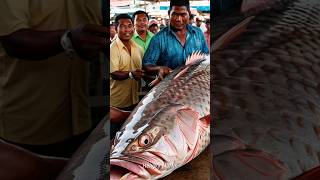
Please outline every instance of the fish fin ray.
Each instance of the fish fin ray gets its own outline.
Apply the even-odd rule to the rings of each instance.
[[[213,47],[213,51],[215,51],[225,46],[230,42],[236,38],[245,31],[248,25],[254,17],[255,16],[250,16],[239,23],[233,27],[224,34],[218,38],[216,42],[214,43]]]
[[[178,78],[184,74],[186,73],[189,68],[189,66],[186,66],[183,70],[178,73],[174,78],[174,80]]]
[[[197,141],[196,131],[197,129],[197,125],[199,117],[199,113],[191,109],[187,108],[183,109],[181,109],[177,111],[178,124],[181,131],[185,137],[187,141],[188,146],[192,148],[194,147]]]
[[[205,59],[205,54],[200,52],[201,51],[195,51],[197,52],[193,52],[186,60],[185,66],[186,65],[194,64],[200,62]]]
[[[244,174],[244,173],[248,175],[247,179],[261,179],[258,177],[262,177],[270,179],[284,179],[288,172],[288,170],[284,164],[273,156],[267,153],[260,150],[250,149],[245,149],[241,150],[235,150],[227,151],[218,155],[213,157],[213,164],[215,164],[213,173],[218,173],[220,177],[223,177],[223,179],[233,179],[240,176]],[[230,171],[234,172],[230,175]],[[238,166],[239,168],[234,169]]]

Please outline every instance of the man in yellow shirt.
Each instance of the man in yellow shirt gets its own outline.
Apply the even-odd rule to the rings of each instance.
[[[126,14],[121,14],[116,17],[115,22],[118,35],[115,39],[110,46],[110,105],[118,108],[124,110],[131,110],[135,107],[139,100],[138,94],[139,86],[139,81],[143,75],[141,70],[142,66],[142,56],[143,52],[141,48],[131,39],[134,31],[132,20],[130,16]]]
[[[89,63],[86,59],[92,59],[105,48],[109,40],[103,35],[109,30],[99,25],[102,21],[101,8],[101,0],[95,0],[89,1],[85,0],[68,1],[64,0],[0,0],[0,7],[0,115],[0,138],[40,154],[59,156],[70,156],[85,139],[91,128],[90,114],[88,100],[88,81]]]

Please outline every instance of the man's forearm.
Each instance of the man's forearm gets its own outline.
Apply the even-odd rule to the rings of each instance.
[[[146,65],[142,68],[144,69],[146,74],[152,75],[156,75],[158,72],[161,66],[151,65]]]
[[[125,80],[129,78],[129,75],[130,71],[116,71],[112,73],[111,72],[111,77],[115,80]]]
[[[63,49],[60,43],[60,40],[65,31],[66,30],[50,31],[38,31],[30,29],[21,29],[7,36],[0,37],[1,42],[8,55],[11,56],[27,60],[42,60],[55,55],[63,51]]]

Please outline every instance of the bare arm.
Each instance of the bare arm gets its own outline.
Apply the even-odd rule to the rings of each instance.
[[[9,56],[30,60],[41,60],[57,54],[64,50],[60,44],[60,39],[63,34],[66,30],[52,31],[37,31],[30,29],[21,29],[16,31],[9,35],[0,37],[0,40],[4,48]]]
[[[111,77],[115,80],[125,80],[131,77],[129,75],[130,71],[116,71],[111,73]],[[140,69],[136,69],[135,71],[131,71],[132,75],[135,80],[139,80],[141,79],[143,75],[143,71]]]
[[[157,74],[159,77],[161,81],[165,76],[171,72],[173,71],[168,67],[164,66],[149,65],[145,65],[144,68],[146,74],[150,74],[152,75]]]
[[[116,71],[112,73],[111,74],[112,79],[117,80],[125,80],[129,78],[129,72],[131,71]]]
[[[1,42],[8,55],[19,58],[27,60],[42,60],[55,55],[63,51],[64,51],[60,43],[60,40],[62,36],[67,30],[49,31],[38,31],[31,29],[21,29],[14,32],[9,35],[0,37]],[[73,46],[76,52],[82,57],[87,59],[91,58],[98,53],[106,49],[108,43],[107,32],[107,28],[99,25],[89,24],[84,25],[80,25],[71,30],[72,35],[71,40]]]

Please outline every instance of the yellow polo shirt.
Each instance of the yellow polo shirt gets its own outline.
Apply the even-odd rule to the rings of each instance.
[[[138,45],[132,40],[130,40],[131,50],[131,57],[127,49],[120,39],[117,36],[116,39],[111,43],[110,48],[110,73],[117,71],[133,71],[137,69],[142,69],[142,60],[143,52],[142,48]],[[139,82],[133,79],[128,79],[120,81],[112,79],[110,75],[110,105],[121,108],[128,107],[139,102],[138,92],[139,88]]]
[[[88,100],[88,81],[89,65],[88,61],[83,60],[76,56],[71,59],[63,52],[42,61],[29,61],[8,56],[0,43],[0,137],[6,140],[18,143],[37,145],[54,143],[89,130],[91,126],[90,114]],[[4,0],[0,0],[0,36],[8,35],[22,28],[29,28],[41,31],[49,31],[73,28],[80,23],[92,23],[99,24],[102,20],[100,0]]]

